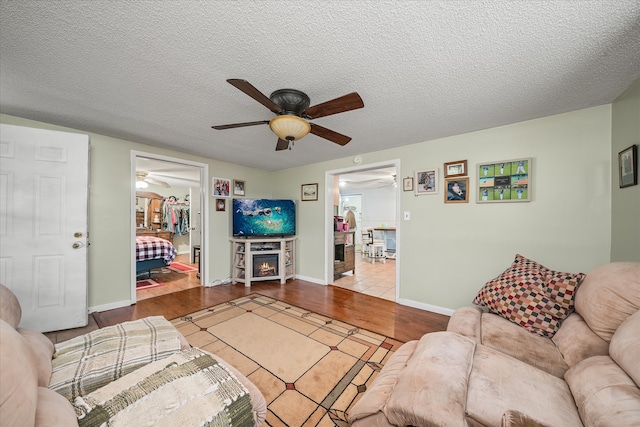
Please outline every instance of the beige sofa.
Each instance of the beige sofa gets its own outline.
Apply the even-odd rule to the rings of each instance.
[[[20,328],[21,308],[16,296],[7,288],[0,284],[0,426],[61,426],[108,425],[202,425],[207,421],[219,425],[227,425],[233,411],[237,414],[237,425],[261,425],[266,415],[266,402],[260,391],[242,374],[219,358],[196,348],[191,348],[182,335],[164,318],[156,316],[101,329],[54,346],[49,339],[39,332]]]
[[[640,426],[640,263],[611,263],[596,268],[588,273],[575,293],[575,311],[566,318],[552,338],[534,334],[504,318],[475,307],[460,308],[452,315],[446,332],[431,333],[401,346],[386,364],[372,385],[348,414],[353,426],[564,426]]]

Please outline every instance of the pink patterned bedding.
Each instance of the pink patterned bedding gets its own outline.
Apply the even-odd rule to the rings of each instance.
[[[136,236],[136,261],[142,261],[152,259],[163,258],[165,265],[169,265],[175,258],[177,254],[177,251],[170,241],[152,236]]]

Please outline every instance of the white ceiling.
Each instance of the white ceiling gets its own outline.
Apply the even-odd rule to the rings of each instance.
[[[361,1],[26,1],[0,0],[0,112],[264,169],[275,170],[389,148],[609,103],[640,76],[640,0],[526,1],[501,0]],[[275,152],[276,138],[266,125],[213,131],[210,126],[271,119],[274,113],[226,82],[230,78],[246,79],[268,97],[275,89],[294,88],[306,92],[314,105],[356,91],[364,99],[365,108],[318,119],[313,122],[353,138],[344,148],[311,134],[290,150]]]

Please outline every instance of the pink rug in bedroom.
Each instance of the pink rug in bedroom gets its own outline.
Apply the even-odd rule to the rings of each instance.
[[[188,264],[186,264],[178,262],[174,262],[168,266],[169,269],[174,271],[186,273],[188,272],[197,271],[197,267],[194,267]]]
[[[136,290],[139,290],[152,288],[162,286],[165,284],[161,282],[153,279],[144,279],[142,280],[137,280],[136,283]]]

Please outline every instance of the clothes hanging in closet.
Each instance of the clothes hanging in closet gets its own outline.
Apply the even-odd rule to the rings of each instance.
[[[163,202],[163,217],[162,222],[164,231],[169,231],[176,235],[184,235],[189,233],[190,229],[189,216],[190,218],[190,205],[186,202],[178,201],[175,197],[171,196],[172,197],[165,198]]]

